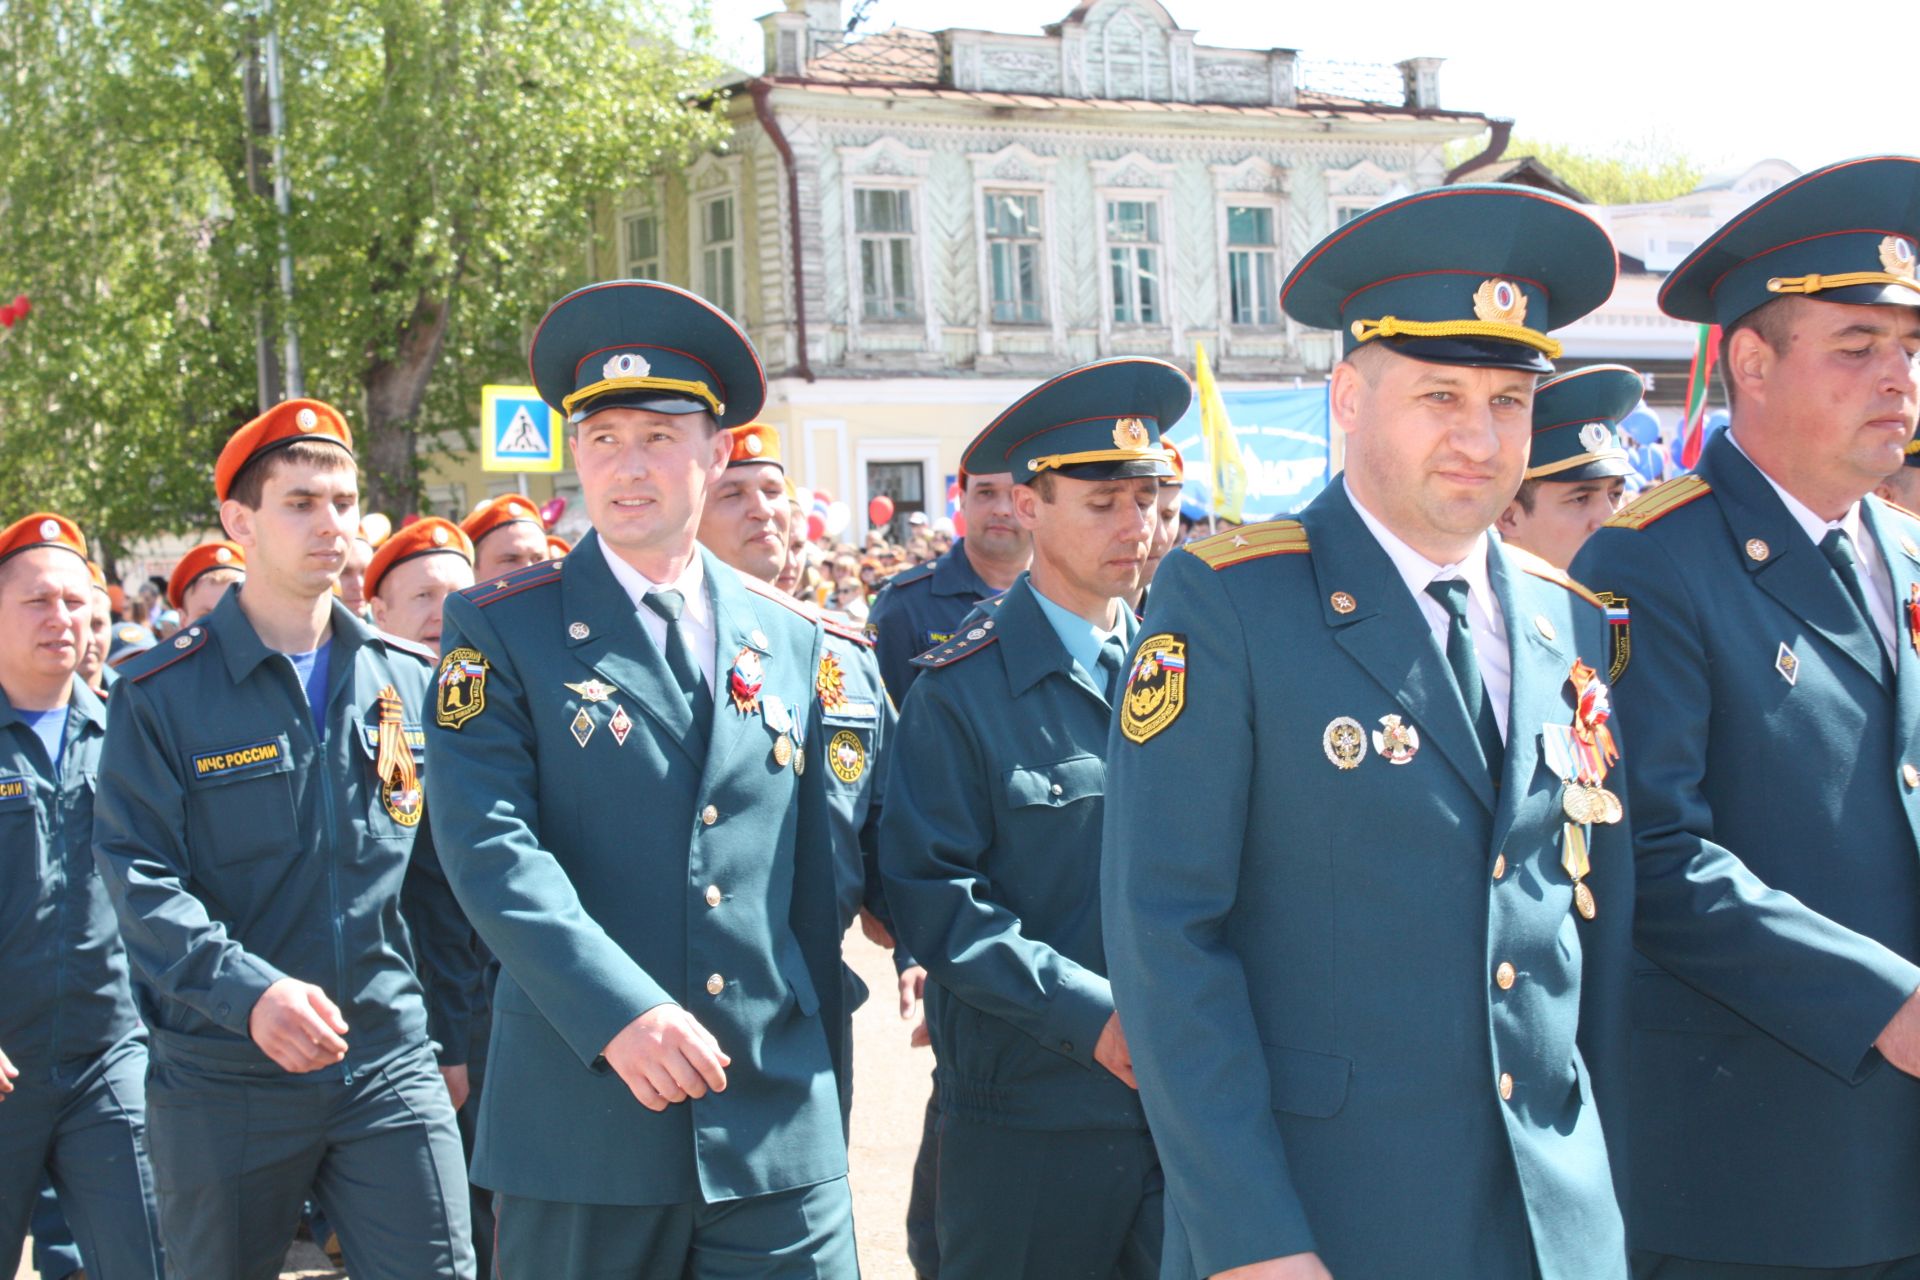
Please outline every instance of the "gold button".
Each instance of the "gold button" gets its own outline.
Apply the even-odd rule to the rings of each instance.
[[[721,903],[723,896],[721,890],[715,885],[709,885],[705,891],[705,902],[710,907],[717,907]]]
[[[712,826],[717,822],[719,815],[716,807],[710,804],[703,809],[700,816],[703,824],[707,826]]]
[[[718,996],[723,992],[726,984],[724,978],[717,973],[709,976],[706,982],[706,990],[709,995]],[[1510,1080],[1508,1083],[1510,1092]]]
[[[1493,869],[1493,877],[1496,881],[1502,879],[1506,872],[1507,867],[1506,860],[1503,852],[1496,857]]]
[[[1495,980],[1500,989],[1507,990],[1512,988],[1516,980],[1516,970],[1510,962],[1501,962],[1496,971]]]
[[[1903,780],[1909,789],[1920,788],[1920,769],[1912,763],[1905,763],[1901,770]]]
[[[1504,1101],[1511,1100],[1514,1089],[1514,1079],[1510,1073],[1502,1073],[1499,1078],[1498,1085],[1500,1097]]]

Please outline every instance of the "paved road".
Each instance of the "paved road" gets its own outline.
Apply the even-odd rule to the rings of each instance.
[[[908,1047],[908,1028],[899,1019],[891,959],[854,930],[847,937],[846,958],[874,993],[855,1017],[855,1105],[852,1123],[852,1180],[863,1280],[914,1280],[905,1256],[903,1227],[909,1180],[929,1085],[932,1058],[928,1050]],[[323,1255],[309,1245],[299,1245],[291,1254],[281,1280],[345,1280],[346,1273],[329,1268]],[[36,1275],[23,1256],[17,1280],[29,1280]]]

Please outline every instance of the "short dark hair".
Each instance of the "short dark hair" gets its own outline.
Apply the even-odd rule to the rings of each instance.
[[[1026,484],[1038,494],[1043,502],[1051,504],[1055,501],[1056,494],[1055,475],[1050,472],[1042,472],[1035,475]]]
[[[1735,334],[1743,329],[1752,331],[1771,349],[1777,353],[1784,352],[1791,341],[1793,311],[1786,304],[1796,301],[1794,297],[1784,296],[1773,299],[1750,311],[1723,329],[1718,354],[1722,386],[1729,408],[1734,405],[1736,393],[1735,384],[1730,374],[1730,359],[1731,343]]]
[[[1542,481],[1536,478],[1524,478],[1515,495],[1514,499],[1527,514],[1531,515],[1535,510],[1538,490]]]
[[[245,464],[228,487],[228,498],[256,511],[260,507],[266,480],[289,466],[307,466],[323,472],[350,471],[357,473],[357,463],[352,453],[342,447],[317,440],[297,440],[257,456]]]

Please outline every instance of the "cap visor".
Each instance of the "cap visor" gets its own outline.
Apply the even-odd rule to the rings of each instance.
[[[1427,363],[1453,366],[1503,368],[1546,375],[1554,372],[1554,365],[1542,352],[1515,343],[1465,337],[1447,338],[1402,338],[1374,339],[1383,342],[1399,354]]]
[[[703,402],[641,389],[613,392],[594,398],[575,410],[568,419],[570,423],[577,424],[606,409],[619,408],[637,409],[674,416],[696,413],[711,412],[710,407]]]

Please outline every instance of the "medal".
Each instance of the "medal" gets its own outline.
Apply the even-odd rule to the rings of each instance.
[[[1331,721],[1323,732],[1323,750],[1330,762],[1343,771],[1356,769],[1364,758],[1367,748],[1367,737],[1360,723],[1352,718],[1343,716]]]
[[[580,747],[584,748],[595,729],[594,723],[583,706],[577,712],[575,717],[570,725],[570,731]]]
[[[1905,608],[1910,642],[1917,656],[1920,656],[1920,584],[1910,584],[1909,598]]]
[[[1416,727],[1403,723],[1399,714],[1390,714],[1379,719],[1382,728],[1372,731],[1372,740],[1375,751],[1393,765],[1405,765],[1413,759],[1420,746],[1419,736]]]
[[[759,696],[764,680],[764,671],[760,656],[749,648],[743,648],[737,654],[728,677],[728,690],[730,699],[736,711],[741,714],[751,714],[760,709]]]
[[[1562,865],[1573,882],[1575,908],[1584,919],[1592,920],[1597,913],[1593,893],[1583,881],[1591,870],[1585,828],[1570,822],[1564,827]]]
[[[617,746],[623,746],[632,728],[632,722],[622,706],[616,704],[614,713],[608,723],[608,727],[614,738]]]
[[[1563,797],[1563,807],[1569,818],[1582,823],[1598,822],[1609,824],[1621,821],[1625,809],[1617,796],[1602,786],[1609,768],[1620,759],[1618,750],[1607,724],[1611,714],[1610,692],[1606,684],[1598,679],[1594,669],[1576,659],[1568,675],[1575,694],[1575,718],[1565,745],[1571,752],[1574,774]],[[1577,799],[1573,795],[1576,781],[1585,794]]]
[[[1562,797],[1563,812],[1571,823],[1583,825],[1594,821],[1592,796],[1588,788],[1577,782],[1571,782],[1564,787]]]
[[[1583,882],[1577,882],[1574,887],[1574,898],[1575,906],[1582,918],[1591,921],[1596,917],[1597,910],[1593,894],[1587,885]]]
[[[783,734],[793,726],[791,716],[783,701],[775,695],[769,694],[761,700],[763,717],[768,727],[777,734]]]
[[[783,732],[775,739],[772,750],[773,757],[776,765],[782,768],[786,767],[793,755],[793,748],[791,739]]]

